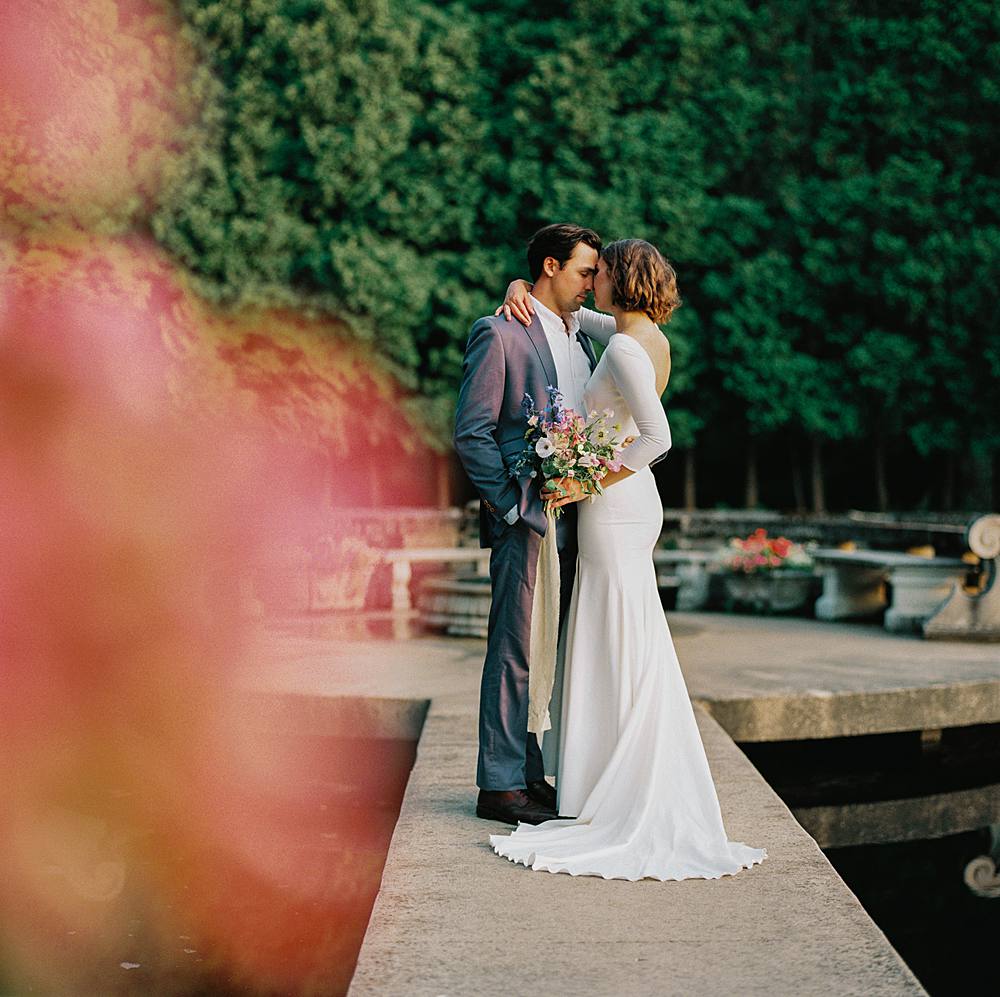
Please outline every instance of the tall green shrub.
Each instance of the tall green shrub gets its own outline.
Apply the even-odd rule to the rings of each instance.
[[[415,385],[445,384],[455,373],[459,324],[446,318],[469,305],[464,294],[450,300],[476,235],[478,204],[485,195],[476,173],[485,131],[476,107],[489,98],[477,72],[478,37],[463,7],[370,0],[348,5],[314,0],[216,0],[182,0],[181,8],[204,61],[198,81],[204,108],[196,154],[188,161],[153,222],[157,237],[201,278],[202,289],[217,302],[286,304],[330,310],[345,318],[358,336],[377,339],[380,351]]]
[[[639,236],[658,244],[676,265],[684,304],[668,327],[675,364],[667,399],[677,447],[706,443],[756,478],[757,441],[812,449],[815,506],[824,504],[824,451],[857,452],[844,493],[893,498],[888,463],[897,454],[965,467],[964,492],[988,494],[989,466],[1000,442],[1000,414],[993,400],[1000,371],[1000,340],[994,302],[1000,251],[1000,138],[1000,9],[985,0],[808,3],[804,0],[573,0],[557,7],[520,0],[404,3],[400,0],[181,0],[181,9],[204,64],[195,84],[203,109],[197,145],[153,220],[157,237],[195,272],[214,299],[327,309],[345,320],[403,374],[446,436],[465,335],[473,318],[493,308],[509,277],[524,274],[523,241],[542,223],[573,219],[611,238]]]

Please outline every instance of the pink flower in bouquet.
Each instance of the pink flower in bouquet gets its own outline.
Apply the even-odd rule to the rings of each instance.
[[[601,481],[609,471],[621,469],[619,456],[625,444],[615,438],[621,427],[615,426],[612,432],[606,421],[614,413],[607,409],[603,417],[593,413],[589,421],[585,416],[563,406],[561,394],[554,388],[549,388],[549,405],[539,411],[530,395],[525,394],[522,404],[526,418],[525,449],[510,466],[511,477],[531,476],[545,481],[572,478],[581,482],[591,494],[601,494]]]

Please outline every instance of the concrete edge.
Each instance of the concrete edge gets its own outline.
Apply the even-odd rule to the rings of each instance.
[[[261,691],[244,693],[239,705],[240,713],[257,730],[284,734],[293,729],[299,734],[338,737],[359,737],[396,740],[419,741],[431,700],[387,697],[337,696],[293,692]]]
[[[764,696],[724,698],[694,695],[693,700],[706,709],[736,742],[814,739],[995,723],[1000,723],[1000,680],[862,692],[837,692],[822,690]]]

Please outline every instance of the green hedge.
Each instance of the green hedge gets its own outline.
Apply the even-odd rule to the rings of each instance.
[[[1000,412],[994,401],[1000,369],[996,284],[1000,266],[1000,8],[984,0],[849,3],[591,0],[548,6],[514,0],[441,4],[378,0],[342,4],[312,0],[181,0],[181,9],[204,63],[195,83],[203,106],[197,142],[153,220],[156,237],[201,278],[203,290],[218,301],[276,303],[332,311],[350,322],[416,388],[446,434],[466,332],[473,318],[493,308],[510,275],[523,273],[523,240],[541,223],[570,219],[596,228],[606,239],[638,235],[659,244],[676,264],[685,304],[669,327],[676,370],[667,396],[677,446],[693,446],[721,426],[728,439],[750,441],[790,434],[805,441],[845,441],[878,454],[895,445],[932,458],[941,453],[993,454],[1000,440]]]

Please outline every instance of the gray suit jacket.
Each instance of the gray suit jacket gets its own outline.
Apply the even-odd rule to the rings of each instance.
[[[527,329],[516,320],[490,316],[478,319],[471,329],[463,363],[463,376],[457,405],[454,444],[462,464],[480,496],[480,546],[489,547],[506,526],[503,518],[514,506],[527,525],[544,536],[547,522],[540,496],[540,481],[529,477],[511,478],[510,468],[526,445],[524,434],[527,427],[522,401],[527,391],[539,409],[548,402],[547,386],[557,386],[556,369],[541,323],[536,315]],[[596,362],[592,346],[586,335],[577,334],[593,368]]]

